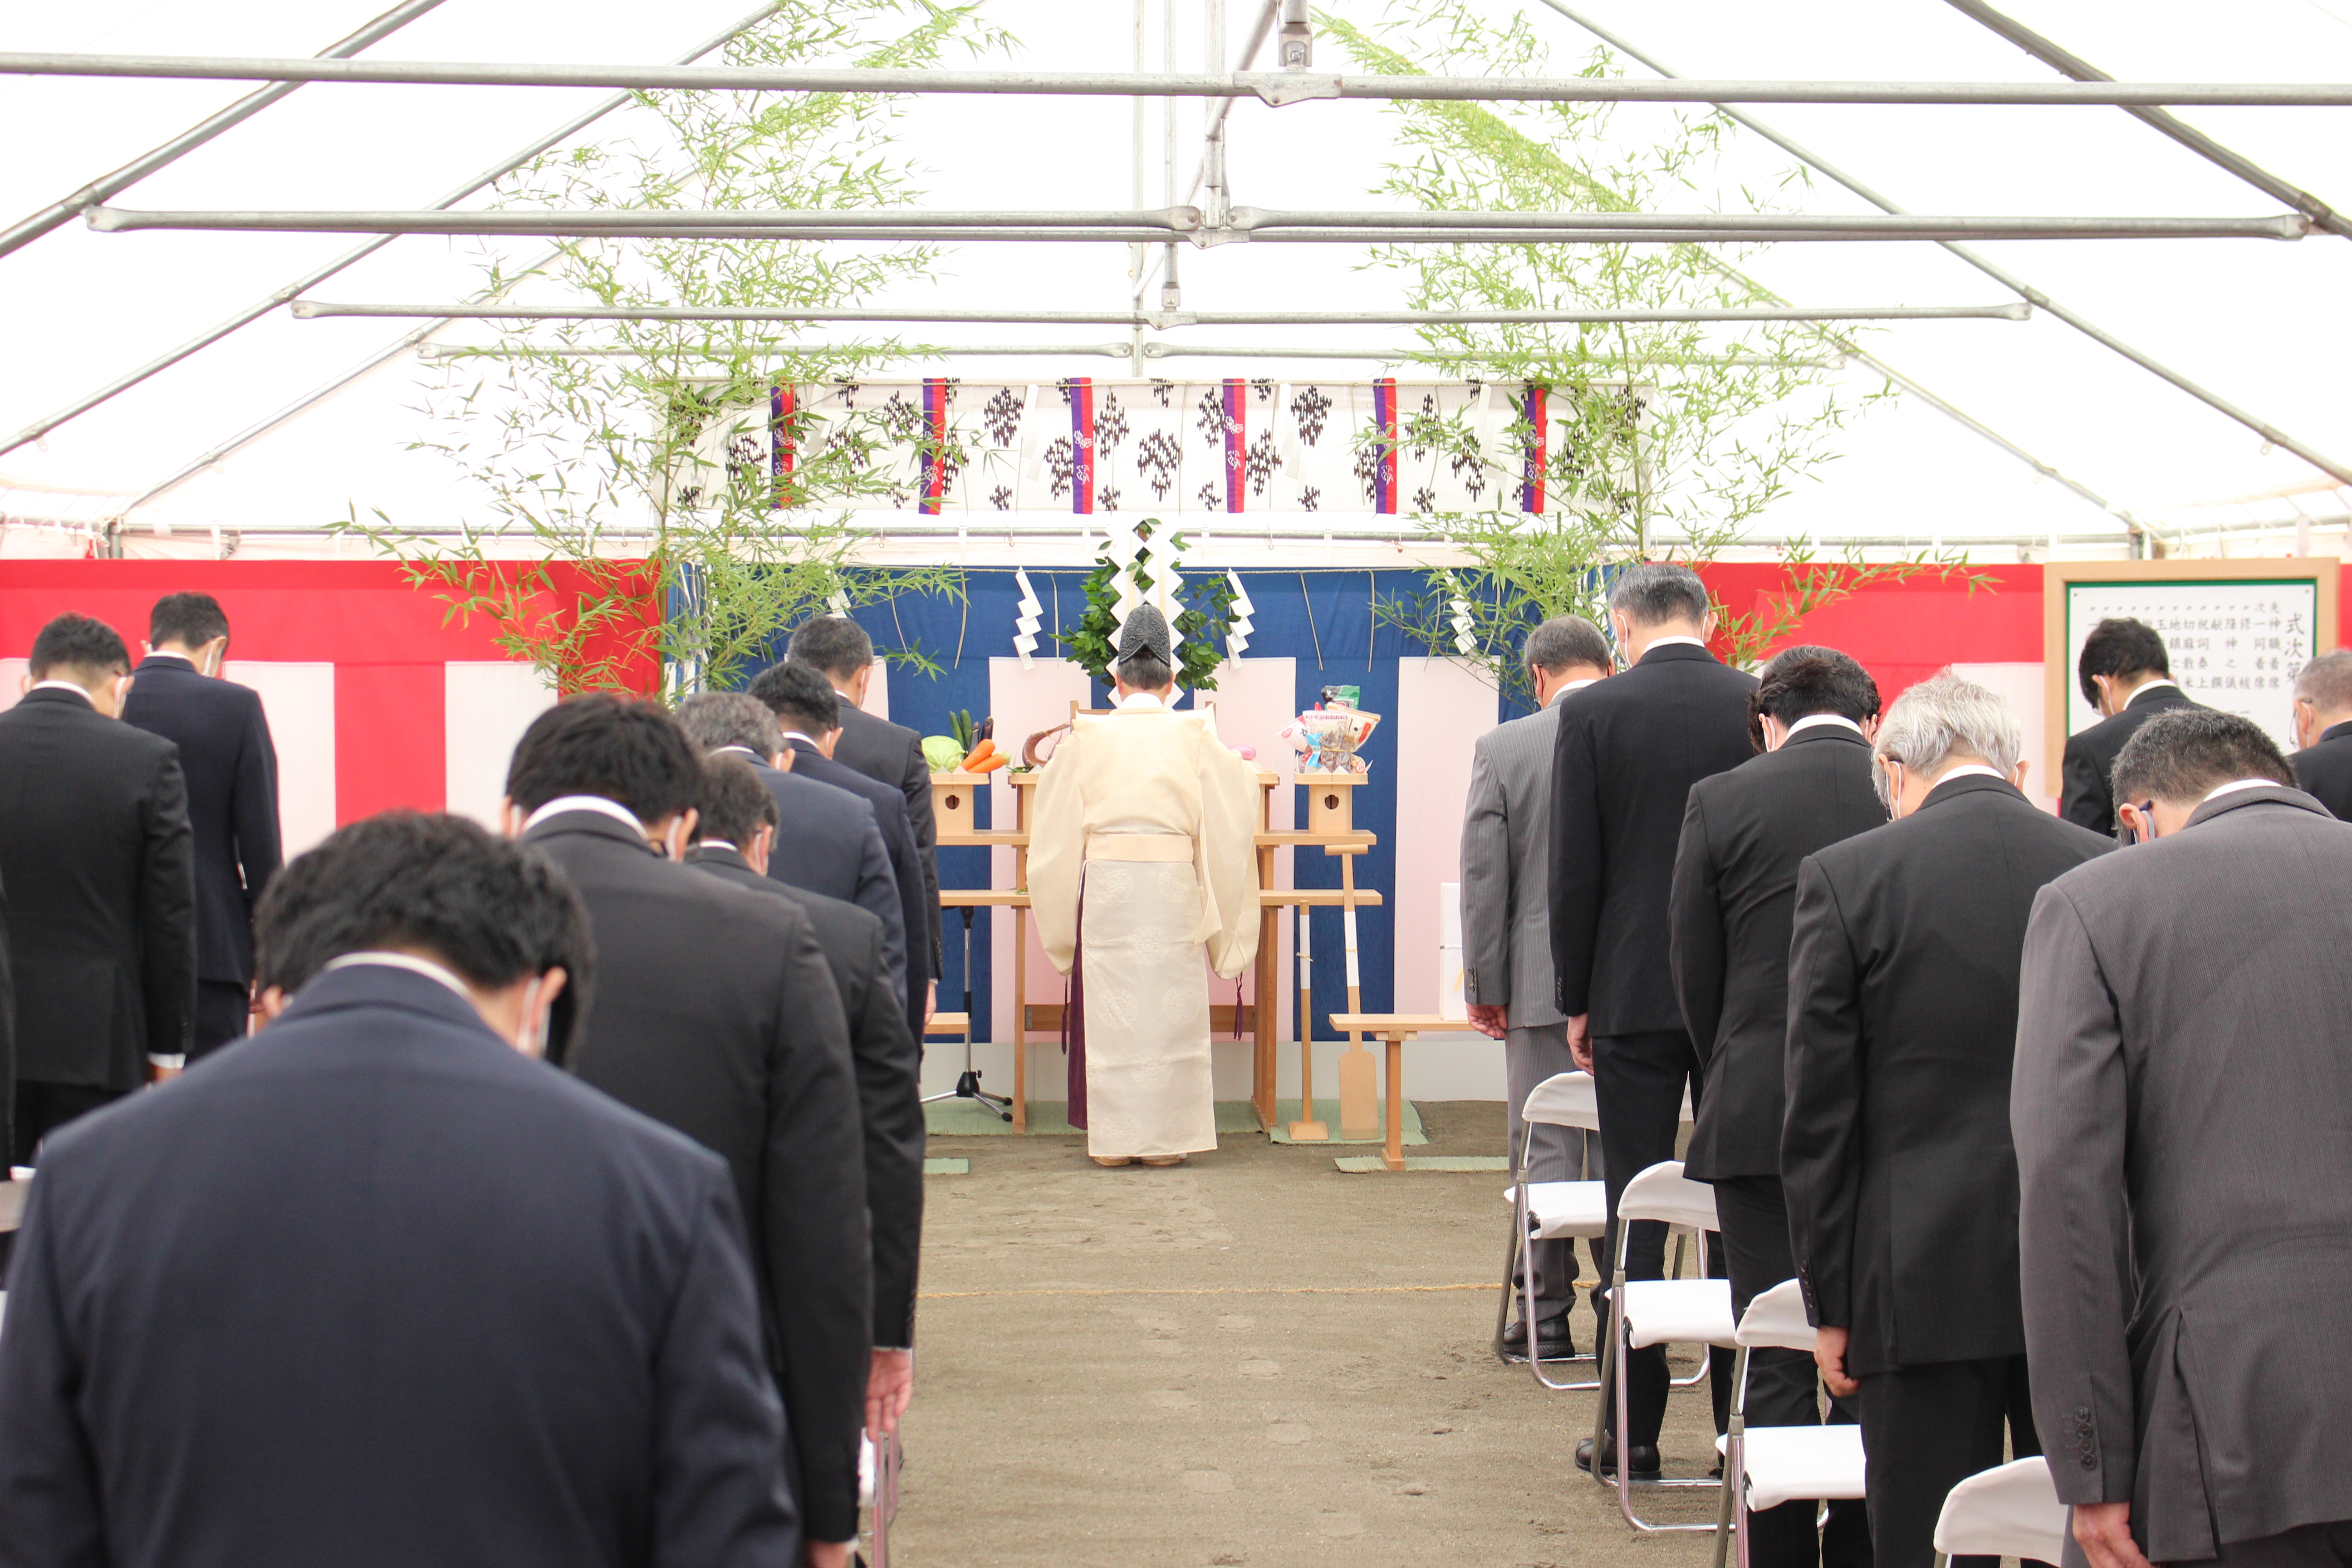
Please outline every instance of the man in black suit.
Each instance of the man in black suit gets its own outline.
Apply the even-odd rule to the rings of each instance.
[[[2103,716],[2102,721],[2069,737],[2063,749],[2061,816],[2095,833],[2113,838],[2117,826],[2110,780],[2116,760],[2137,728],[2158,712],[2200,707],[2169,677],[2168,652],[2159,634],[2137,619],[2109,617],[2099,622],[2087,637],[2078,661],[2078,680],[2085,700]]]
[[[780,821],[767,874],[782,882],[852,904],[875,916],[884,928],[886,964],[894,995],[907,997],[908,940],[899,891],[878,822],[866,804],[845,792],[792,772],[774,715],[759,700],[740,692],[700,692],[686,699],[677,716],[690,742],[706,755],[722,752],[742,756],[778,805]]]
[[[840,1000],[806,916],[787,901],[758,897],[680,865],[700,789],[700,761],[676,721],[656,704],[591,693],[542,711],[517,746],[508,778],[508,829],[554,860],[579,891],[587,910],[598,956],[599,991],[571,1066],[583,1079],[727,1158],[750,1234],[791,1441],[786,1463],[816,1568],[845,1564],[858,1525],[857,1441],[871,1358],[871,1267],[856,1079]]]
[[[405,1568],[417,1563],[776,1564],[791,1562],[796,1527],[782,1475],[782,1418],[762,1362],[757,1300],[726,1165],[687,1140],[530,1058],[562,1043],[555,1004],[588,980],[589,944],[578,900],[547,862],[457,818],[396,813],[347,826],[274,880],[258,911],[267,1026],[252,1043],[58,1134],[34,1183],[0,1339],[0,1561],[168,1568]]]
[[[806,621],[792,634],[786,655],[791,660],[810,665],[824,676],[838,694],[838,718],[842,731],[833,754],[834,760],[900,791],[923,863],[928,906],[932,992],[924,1015],[936,1007],[936,978],[941,971],[941,918],[936,858],[937,837],[929,767],[918,731],[866,711],[863,707],[877,664],[871,639],[862,627],[845,616],[824,616]]]
[[[119,635],[101,622],[68,613],[48,622],[35,639],[24,698],[0,719],[0,877],[16,984],[13,1159],[26,1163],[47,1132],[180,1066],[190,1047],[195,999],[194,879],[185,784],[173,742],[118,721],[121,702],[131,679],[129,655]]]
[[[1736,1315],[1757,1295],[1795,1276],[1780,1172],[1790,942],[1799,864],[1815,850],[1887,823],[1874,786],[1869,745],[1881,706],[1874,680],[1849,656],[1822,647],[1784,649],[1766,668],[1753,699],[1763,754],[1691,787],[1675,863],[1670,910],[1674,974],[1691,1039],[1703,1066],[1704,1089],[1685,1159],[1685,1174],[1713,1184]],[[1790,1501],[1753,1515],[1749,1528],[1751,1568],[1810,1568],[1818,1561],[1868,1568],[1870,1546],[1866,1512],[1857,1500],[1832,1501],[1827,1529],[1816,1538],[1814,1501]],[[1760,1349],[1751,1352],[1746,1420],[1756,1426],[1812,1426],[1820,1421],[1815,1363],[1802,1352]]]
[[[2045,814],[2023,795],[2022,731],[1998,694],[1948,671],[1911,688],[1890,708],[1874,752],[1895,822],[1816,851],[1800,869],[1790,963],[1785,1120],[1780,1159],[1796,1270],[1819,1335],[1815,1355],[1832,1394],[1855,1398],[1867,1458],[1868,1509],[1877,1568],[1928,1568],[1940,1506],[1959,1479],[2004,1461],[2004,1424],[2016,1458],[2041,1452],[2029,1401],[2020,1293],[2019,1175],[2008,1110],[2024,936],[2036,893],[2044,884],[2115,847],[2113,841]]]
[[[752,681],[748,693],[769,708],[779,722],[786,763],[794,774],[856,795],[869,805],[887,848],[907,934],[907,992],[910,1031],[920,1039],[935,993],[931,944],[924,938],[935,913],[933,896],[927,892],[923,863],[900,792],[835,760],[831,752],[841,733],[838,700],[826,679],[809,666],[788,662],[770,667]]]
[[[1555,752],[1550,885],[1555,974],[1571,1055],[1595,1079],[1610,1212],[1627,1181],[1649,1166],[1674,1158],[1685,1086],[1696,1101],[1703,1086],[1673,984],[1667,910],[1679,832],[1690,787],[1700,779],[1737,767],[1754,754],[1747,722],[1754,678],[1722,665],[1705,647],[1714,621],[1705,585],[1688,566],[1643,563],[1624,569],[1610,594],[1609,620],[1630,668],[1561,700]],[[1637,1479],[1658,1474],[1656,1442],[1669,1380],[1663,1347],[1651,1346],[1628,1358],[1631,1472]],[[1664,1226],[1645,1221],[1631,1236],[1626,1263],[1628,1279],[1659,1279],[1664,1269]],[[1729,1357],[1713,1358],[1718,1427],[1727,1404]],[[1603,1393],[1604,1415],[1613,1430],[1614,1401]],[[1589,1439],[1578,1451],[1580,1467],[1591,1465]]]
[[[2340,649],[2314,658],[2297,675],[2294,688],[2294,721],[2298,750],[2290,760],[2299,786],[2320,802],[2340,820],[2352,821],[2352,650]]]
[[[181,592],[161,598],[152,609],[147,657],[140,663],[121,715],[125,722],[175,742],[186,784],[194,855],[196,897],[197,1003],[190,1058],[198,1058],[247,1033],[253,969],[251,908],[281,862],[276,752],[258,692],[219,678],[229,640],[227,618],[211,595]]]
[[[796,905],[809,919],[843,1003],[857,1075],[874,1276],[873,1362],[866,1401],[869,1433],[893,1432],[911,1396],[916,1284],[919,1256],[926,1130],[919,1087],[919,1055],[884,969],[880,922],[856,907],[779,882],[766,875],[778,815],[774,802],[741,757],[723,753],[704,758],[699,813],[687,862],[723,880]]]

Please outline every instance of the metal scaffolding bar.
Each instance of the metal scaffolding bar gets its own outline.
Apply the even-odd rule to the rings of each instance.
[[[29,215],[0,233],[0,258],[61,226],[84,208],[103,202],[205,144],[299,89],[300,82],[274,81],[223,108],[194,126],[66,197]],[[342,58],[358,53],[443,4],[445,0],[407,0],[321,52],[320,58]]]
[[[803,92],[1232,98],[1254,95],[1276,106],[1313,99],[1595,102],[1797,103],[2128,107],[2143,105],[2288,107],[2352,107],[2352,83],[1890,81],[1395,76],[1348,76],[1301,71],[1206,73],[940,71],[909,68],[755,68],[352,60],[293,58],[79,54],[0,51],[0,74],[351,83]]]
[[[306,273],[173,349],[18,431],[0,446],[1,457],[46,435],[242,329],[312,287],[337,275],[389,245],[395,236],[379,236]],[[434,206],[446,209],[474,195],[610,113],[633,101],[635,94],[621,92],[611,96],[443,196]],[[681,65],[704,57],[774,14],[777,0],[768,0],[731,28],[709,39],[679,58]]]
[[[877,209],[641,209],[408,211],[152,211],[99,206],[89,214],[89,226],[101,232],[168,231],[344,233],[615,237],[1160,241],[1174,234],[1205,247],[1226,243],[1684,243],[1983,239],[2302,238],[2309,224],[2299,213],[2263,217],[1946,216],[1866,214],[1664,214],[1563,212],[1276,212],[1234,208],[1230,226],[1210,227],[1200,209],[1189,206],[1142,211],[939,211]]]
[[[2321,199],[2279,177],[2161,109],[2148,106],[2126,106],[2127,113],[2269,196],[2288,204],[2319,226],[2339,236],[2352,237],[2352,221]],[[2077,81],[2111,81],[2115,79],[2051,40],[1978,0],[1948,0],[1948,4],[2051,68]]]
[[[499,306],[331,302],[294,300],[290,313],[299,319],[355,318],[513,321],[604,321],[705,322],[876,322],[1131,326],[1164,331],[1193,326],[1328,325],[1731,323],[1915,320],[2029,320],[2032,307],[2020,302],[1957,306],[1762,307],[1642,310],[1531,310],[1201,311],[1042,311],[904,308],[779,309],[588,305]]]
[[[2329,458],[2119,339],[1966,246],[1951,240],[1937,241],[1952,254],[2036,307],[2277,446],[2287,449],[2340,482],[2352,483],[2352,466]],[[1812,151],[1752,116],[1717,101],[1713,105],[1731,119],[1887,214],[1901,215],[1906,209]],[[1572,9],[1564,0],[1542,0],[1543,4],[1618,51],[1667,79],[1679,79],[1669,68],[1599,23]],[[2105,510],[2113,510],[2103,498],[2030,456],[2018,447],[1970,420],[1979,431]]]
[[[1050,356],[1130,358],[1136,353],[1132,342],[1095,343],[960,344],[863,344],[763,339],[746,344],[598,347],[569,345],[432,344],[419,349],[420,358],[431,361],[474,359],[582,359],[619,358],[730,360],[744,354],[861,355],[878,363],[921,359]],[[1478,351],[1434,350],[1409,344],[1368,348],[1182,345],[1148,342],[1140,347],[1143,360],[1184,357],[1251,358],[1373,362],[1386,363],[1484,362],[1492,356]],[[1735,354],[1675,356],[1673,364],[1832,368],[1842,366],[1849,356],[1765,356]]]

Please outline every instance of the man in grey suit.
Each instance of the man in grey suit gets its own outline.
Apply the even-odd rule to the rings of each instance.
[[[1471,1024],[1482,1033],[1505,1041],[1510,1152],[1515,1163],[1522,1145],[1521,1106],[1533,1088],[1556,1074],[1575,1070],[1566,1041],[1566,1018],[1558,1006],[1549,921],[1550,787],[1560,698],[1608,675],[1612,660],[1598,627],[1580,616],[1562,615],[1532,630],[1523,650],[1539,711],[1497,726],[1475,742],[1461,846],[1461,897],[1465,993]],[[1535,1242],[1529,1248],[1538,1358],[1561,1359],[1574,1354],[1569,1322],[1576,1270],[1570,1242]],[[1539,1128],[1530,1152],[1529,1175],[1535,1182],[1599,1178],[1599,1150],[1581,1130]],[[1517,1321],[1504,1331],[1506,1353],[1526,1354],[1528,1325]],[[1603,1263],[1598,1240],[1591,1243],[1597,1269]]]
[[[2112,779],[2125,827],[2142,843],[2054,879],[2036,898],[2025,944],[2011,1111],[2021,1183],[2022,1311],[2036,1416],[2060,1499],[2074,1505],[2073,1535],[2094,1568],[2215,1560],[2230,1568],[2347,1562],[2352,1550],[2352,1384],[2341,1349],[2352,1331],[2352,1149],[2343,1133],[2352,1079],[2345,1022],[2351,1016],[2352,831],[2299,789],[2277,748],[2249,721],[2213,710],[2185,710],[2153,717],[2124,747]]]

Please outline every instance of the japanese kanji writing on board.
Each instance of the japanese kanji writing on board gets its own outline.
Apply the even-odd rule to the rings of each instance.
[[[2284,750],[2293,751],[2292,704],[2294,675],[2316,653],[2317,586],[2310,581],[2216,580],[2067,584],[2068,670],[2071,678],[2088,634],[2103,617],[2136,618],[2156,630],[2167,646],[2172,679],[2189,697],[2210,707],[2239,714],[2262,725]],[[2069,679],[2069,733],[2099,722],[2099,715],[2084,700],[2077,681]]]

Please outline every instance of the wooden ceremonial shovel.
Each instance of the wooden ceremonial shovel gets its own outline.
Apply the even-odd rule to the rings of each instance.
[[[1297,931],[1299,966],[1297,1019],[1301,1052],[1302,1118],[1290,1123],[1286,1131],[1293,1142],[1328,1141],[1328,1126],[1317,1119],[1312,1080],[1312,1061],[1311,914],[1309,905],[1297,905],[1295,919]]]
[[[1361,1032],[1349,1032],[1349,1047],[1339,1058],[1341,1139],[1354,1142],[1380,1138],[1376,1068],[1373,1056],[1363,1047]],[[1354,900],[1353,853],[1341,856],[1343,879],[1343,918],[1348,1000],[1350,1014],[1361,1012],[1356,910]]]

